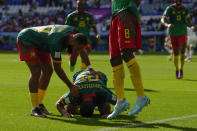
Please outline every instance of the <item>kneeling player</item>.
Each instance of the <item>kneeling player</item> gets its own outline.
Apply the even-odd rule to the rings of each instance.
[[[83,70],[74,74],[73,79],[73,83],[80,87],[79,92],[80,97],[76,98],[73,98],[70,94],[70,92],[68,92],[59,99],[56,104],[57,109],[61,114],[62,116],[67,117],[73,117],[73,114],[75,114],[78,107],[80,108],[80,114],[84,117],[91,117],[94,111],[95,106],[98,106],[98,109],[101,115],[101,116],[106,117],[110,114],[110,104],[116,105],[116,99],[117,101],[116,95],[115,95],[106,87],[107,85],[107,79],[105,75],[106,74],[101,73],[101,76],[95,76],[91,74],[88,70]]]

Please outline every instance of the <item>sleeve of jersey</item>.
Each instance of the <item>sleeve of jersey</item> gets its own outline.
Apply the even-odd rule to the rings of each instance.
[[[91,26],[95,26],[95,24],[93,15],[90,15],[90,24]]]
[[[71,16],[69,14],[66,18],[66,20],[65,24],[67,25],[71,25]]]
[[[61,58],[61,52],[56,51],[52,51],[51,54],[52,59],[54,63],[61,63],[62,59]]]
[[[63,104],[66,105],[71,104],[69,103],[78,104],[79,106],[80,102],[80,98],[72,98],[71,94],[70,96],[70,91],[68,92],[62,97],[63,99]]]
[[[170,13],[170,8],[168,6],[164,12],[163,17],[169,17]]]

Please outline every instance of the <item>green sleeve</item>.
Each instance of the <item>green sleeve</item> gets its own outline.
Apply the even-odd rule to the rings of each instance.
[[[72,27],[72,16],[70,15],[68,15],[66,19],[65,25],[66,24],[67,25],[71,25]]]
[[[90,14],[90,26],[95,26],[94,18],[93,15]]]
[[[169,7],[168,6],[164,12],[163,16],[165,16],[169,17],[171,12],[171,8]]]
[[[62,58],[61,57],[61,52],[60,51],[52,50],[51,52],[51,56],[53,60],[53,61],[60,62],[61,62]]]
[[[70,95],[70,91],[68,92],[65,94],[64,94],[62,98],[63,98],[65,106],[66,105],[71,103],[78,104],[79,105],[81,101],[80,102],[80,98],[72,98],[71,93]]]

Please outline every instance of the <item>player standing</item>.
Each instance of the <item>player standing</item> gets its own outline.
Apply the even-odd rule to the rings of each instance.
[[[196,34],[192,29],[188,27],[187,30],[187,37],[188,35],[187,40],[187,45],[185,55],[186,53],[186,57],[185,61],[190,62],[192,61],[192,56],[194,52],[194,49],[197,43],[197,38]]]
[[[29,80],[29,85],[30,97],[32,105],[31,115],[45,117],[45,114],[51,114],[46,109],[42,103],[46,91],[53,71],[51,60],[51,56],[53,60],[53,66],[55,71],[61,80],[68,86],[73,97],[78,97],[78,86],[74,85],[68,78],[61,66],[61,52],[66,50],[70,53],[80,52],[82,57],[82,58],[93,74],[97,73],[90,68],[90,62],[87,54],[84,49],[87,44],[87,40],[86,36],[80,33],[75,33],[75,29],[73,27],[66,25],[50,25],[48,26],[42,26],[23,29],[18,35],[17,38],[18,49],[19,49],[20,60],[25,62],[30,70],[31,74]]]
[[[111,119],[116,118],[119,114],[129,108],[130,106],[129,102],[125,99],[124,90],[124,81],[125,75],[123,65],[123,60],[125,61],[130,73],[130,77],[134,87],[135,87],[137,94],[137,99],[135,104],[134,107],[129,114],[129,116],[132,116],[138,113],[146,106],[150,103],[150,101],[148,97],[144,95],[144,90],[141,77],[140,68],[134,55],[133,56],[133,52],[141,48],[142,47],[141,36],[141,30],[139,18],[139,13],[136,7],[140,4],[140,0],[112,0],[112,20],[110,28],[109,44],[110,58],[110,62],[112,66],[113,74],[113,78],[114,88],[118,99],[113,112],[106,118]]]
[[[94,18],[93,15],[85,11],[86,1],[84,0],[77,0],[76,11],[73,12],[68,15],[66,19],[66,24],[77,28],[80,33],[82,33],[87,36],[88,40],[88,45],[86,47],[86,51],[89,52],[90,52],[91,48],[90,41],[90,35],[89,37],[90,29],[92,28],[96,36],[97,40],[101,43],[102,43],[102,41],[99,34],[98,33],[97,29],[94,22]],[[78,53],[74,53],[70,55],[71,59],[70,60],[70,70],[73,71],[75,71],[74,70],[78,55]],[[81,69],[86,69],[86,67],[87,67],[83,61],[82,60],[82,64]]]
[[[185,55],[185,51],[187,40],[186,41],[187,30],[187,26],[191,27],[194,31],[195,29],[195,27],[193,27],[191,21],[188,8],[182,5],[182,0],[174,0],[175,3],[167,7],[165,11],[161,20],[162,24],[166,27],[169,28],[169,33],[171,40],[172,47],[174,55],[174,61],[176,78],[180,80],[183,76],[183,70]],[[167,18],[169,18],[169,23],[167,22]],[[179,65],[179,61],[180,63],[180,68]],[[180,53],[180,57],[179,59],[179,55]]]

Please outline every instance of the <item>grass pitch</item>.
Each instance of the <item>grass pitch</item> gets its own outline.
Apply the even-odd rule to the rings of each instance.
[[[38,118],[30,116],[31,105],[30,103],[28,87],[28,80],[30,72],[24,62],[18,61],[18,54],[11,54],[1,53],[0,56],[0,131],[56,131],[103,131],[116,130],[127,131],[134,130],[139,131],[143,130],[147,131],[151,130],[160,131],[169,131],[173,130],[192,131],[197,130],[197,56],[194,55],[193,62],[187,63],[186,61],[184,68],[184,78],[180,80],[176,80],[174,69],[173,62],[169,62],[166,55],[145,55],[136,57],[141,68],[143,82],[145,89],[145,94],[150,97],[152,103],[139,114],[134,117],[126,116],[129,111],[123,112],[116,120],[108,120],[100,118],[97,111],[95,111],[93,118],[84,118],[77,116],[74,118],[63,118],[57,111],[55,105],[56,102],[68,89],[64,83],[60,80],[54,72],[48,89],[44,101],[45,106],[47,107],[49,111],[53,112],[53,115],[46,118]],[[112,73],[108,54],[99,54],[95,55],[91,54],[90,57],[92,65],[94,68],[103,72],[108,76],[108,87],[114,92],[112,80]],[[136,99],[136,93],[131,83],[128,70],[125,65],[125,93],[126,97],[131,104],[131,109]],[[63,67],[70,79],[73,74],[69,70],[68,57],[64,54],[63,59]],[[79,60],[75,71],[80,68],[80,58]]]

